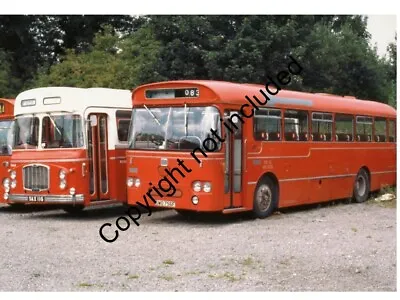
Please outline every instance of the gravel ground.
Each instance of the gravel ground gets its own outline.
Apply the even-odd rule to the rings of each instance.
[[[18,209],[5,206],[0,206],[0,291],[264,291],[396,291],[396,209],[369,202],[363,204],[332,204],[287,210],[263,220],[250,218],[247,214],[212,217],[203,217],[199,220],[186,220],[170,210],[152,212],[151,216],[142,216],[139,227],[133,226],[121,234],[115,243],[106,243],[99,236],[99,227],[106,222],[112,223],[115,229],[115,221],[127,209],[120,206],[112,206],[105,208],[91,208],[81,217],[72,217],[55,208],[28,208]]]

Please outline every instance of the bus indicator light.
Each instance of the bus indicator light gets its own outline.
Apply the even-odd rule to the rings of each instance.
[[[199,203],[199,199],[198,196],[194,195],[196,196],[191,197],[193,198],[191,199],[193,204],[196,205]]]

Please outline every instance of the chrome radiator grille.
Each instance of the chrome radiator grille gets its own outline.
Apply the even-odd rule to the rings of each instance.
[[[23,177],[24,189],[36,191],[44,190],[48,190],[49,186],[49,171],[48,167],[40,165],[31,165],[23,168]]]

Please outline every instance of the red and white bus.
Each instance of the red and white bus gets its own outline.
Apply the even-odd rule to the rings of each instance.
[[[386,104],[347,97],[280,90],[275,96],[265,94],[265,86],[213,81],[173,81],[143,85],[133,91],[133,109],[127,156],[127,168],[128,204],[134,204],[138,201],[148,200],[149,206],[160,206],[173,208],[182,213],[195,212],[219,212],[228,213],[252,210],[257,217],[266,217],[278,208],[307,204],[352,197],[358,202],[366,201],[370,191],[378,190],[384,185],[394,185],[396,177],[396,110]]]
[[[10,137],[11,129],[14,117],[14,101],[16,100],[10,99],[6,99],[0,98],[0,145],[1,149],[0,158],[0,178],[2,181],[6,178],[8,174],[7,169],[8,171],[11,156],[11,152]],[[0,187],[0,195],[3,195],[5,191],[2,184]],[[3,197],[0,197],[0,204],[5,202]]]
[[[116,201],[126,201],[126,194],[125,177],[125,153],[127,146],[127,137],[131,113],[131,91],[97,88],[44,87],[25,91],[17,96],[15,104],[15,119],[13,133],[13,148],[8,177],[2,182],[6,192],[2,198],[12,203],[61,204],[67,212],[76,212],[86,206],[110,203]]]

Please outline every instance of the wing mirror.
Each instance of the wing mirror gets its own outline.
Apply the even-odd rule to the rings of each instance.
[[[97,126],[97,116],[95,115],[90,115],[89,122],[90,122],[90,126],[92,127]]]

